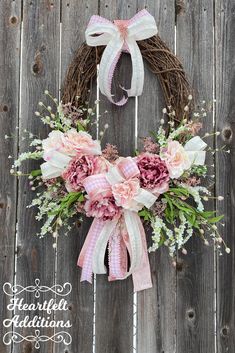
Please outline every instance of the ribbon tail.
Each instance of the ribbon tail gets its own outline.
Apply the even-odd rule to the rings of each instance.
[[[116,66],[121,54],[123,44],[123,40],[122,40],[117,37],[114,38],[114,39],[109,42],[105,49],[101,59],[99,71],[99,84],[101,93],[105,95],[109,100],[111,102],[115,104],[116,105],[121,106],[125,104],[127,100],[127,98],[123,96],[121,100],[117,102],[114,101],[112,97],[111,89],[113,76]]]
[[[109,240],[109,276],[108,281],[112,281],[125,278],[125,275],[127,271],[127,251],[125,243],[123,238],[121,234],[120,223],[121,222],[119,222]]]
[[[94,219],[90,228],[83,246],[78,259],[77,265],[81,267],[82,267],[81,282],[83,281],[87,281],[92,284],[92,263],[93,255],[96,243],[99,236],[104,226],[104,221],[96,219]]]
[[[141,221],[140,218],[137,220],[138,224],[140,233],[141,233],[142,245],[143,252],[142,253],[141,261],[138,268],[134,271],[132,275],[133,279],[134,289],[135,292],[150,288],[152,288],[152,283],[150,267],[147,249],[146,235]]]
[[[132,274],[133,281],[134,287],[134,291],[140,291],[152,287],[152,282],[147,250],[146,237],[144,229],[140,218],[136,212],[125,211],[125,221],[127,232],[127,237],[124,238],[127,247],[130,254],[131,264],[129,271],[126,274],[125,278]]]
[[[108,241],[116,226],[118,222],[118,218],[113,220],[107,221],[105,222],[101,231],[98,239],[95,245],[93,256],[92,264],[93,272],[97,274],[104,274],[107,272],[104,263],[105,252],[107,247]]]
[[[131,56],[132,66],[132,74],[131,85],[130,89],[126,90],[128,95],[128,97],[140,96],[141,95],[143,91],[144,79],[144,66],[142,56],[139,48],[135,40],[133,39],[128,39],[127,42],[129,50]]]

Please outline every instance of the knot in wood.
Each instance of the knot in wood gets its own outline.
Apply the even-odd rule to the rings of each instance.
[[[176,0],[175,3],[176,11],[176,15],[179,15],[185,12],[185,5],[184,0]]]
[[[16,16],[11,16],[9,19],[9,21],[10,25],[14,25],[13,26],[17,24],[18,24],[18,17]]]
[[[230,126],[225,126],[222,131],[222,136],[223,140],[227,143],[230,143],[232,140],[233,136],[233,132]]]
[[[195,320],[195,311],[193,309],[189,309],[187,312],[187,318],[191,321]]]

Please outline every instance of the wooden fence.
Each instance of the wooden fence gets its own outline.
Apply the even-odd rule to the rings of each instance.
[[[0,121],[1,133],[0,168],[1,182],[0,205],[0,283],[10,282],[25,286],[34,283],[35,278],[40,278],[41,282],[48,286],[58,283],[70,282],[73,287],[69,300],[69,309],[66,313],[55,312],[55,320],[69,319],[73,325],[69,332],[73,340],[70,346],[49,342],[41,344],[40,350],[36,350],[31,342],[7,345],[0,341],[0,353],[29,353],[39,351],[43,353],[129,353],[135,351],[142,353],[235,353],[235,244],[234,229],[235,196],[234,192],[235,168],[234,150],[235,112],[235,0],[163,0],[159,1],[121,0],[5,0],[0,2]],[[34,195],[29,190],[27,177],[18,181],[8,173],[12,162],[7,156],[15,156],[26,149],[26,143],[23,138],[25,128],[45,137],[46,131],[33,114],[45,88],[49,89],[56,97],[68,65],[76,49],[84,40],[84,30],[91,15],[97,13],[109,19],[128,18],[144,7],[155,17],[161,36],[180,58],[193,84],[197,98],[212,101],[216,99],[214,114],[210,114],[206,120],[206,129],[221,131],[215,147],[227,145],[231,154],[219,154],[214,162],[215,186],[216,195],[225,195],[225,200],[217,205],[219,211],[225,215],[224,226],[221,231],[232,253],[218,258],[212,247],[206,247],[196,238],[188,246],[188,256],[179,256],[176,269],[172,266],[166,250],[162,249],[150,255],[153,289],[143,291],[134,297],[131,279],[108,283],[106,276],[98,276],[94,285],[79,283],[80,270],[76,265],[76,260],[91,222],[85,222],[68,236],[60,236],[56,252],[52,247],[53,240],[49,237],[41,240],[34,236],[39,228],[34,211],[25,209]],[[108,109],[109,128],[107,139],[118,146],[120,153],[127,155],[132,154],[138,141],[137,136],[143,136],[158,126],[164,104],[159,84],[145,66],[144,94],[137,99],[131,99],[123,109],[112,106],[101,95],[99,108],[101,113]],[[9,298],[0,290],[0,332],[2,337],[6,330],[1,321],[13,314],[7,309]],[[119,74],[129,79],[130,65],[128,58],[123,58]],[[54,329],[43,329],[43,334],[52,335]],[[4,141],[4,134],[13,135],[12,139]],[[31,330],[25,328],[23,334],[30,334]]]

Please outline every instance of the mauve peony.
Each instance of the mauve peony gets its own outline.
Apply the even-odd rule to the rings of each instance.
[[[141,153],[136,159],[137,165],[140,171],[140,183],[141,187],[147,189],[153,193],[158,196],[158,195],[163,193],[167,191],[169,187],[169,172],[167,168],[166,163],[157,155],[149,153]]]
[[[65,170],[62,174],[62,178],[66,181],[66,187],[68,191],[80,191],[83,187],[83,182],[85,178],[91,175],[102,173],[107,171],[107,165],[104,158],[97,156],[79,156],[73,158],[69,163]]]
[[[77,132],[75,129],[71,129],[64,133],[62,138],[63,144],[67,154],[71,156],[74,156],[78,154],[93,155],[100,155],[101,153],[101,149],[100,142],[97,140],[93,140],[91,136],[91,135],[86,132],[82,131]]]
[[[88,217],[92,217],[101,219],[104,221],[111,220],[120,216],[121,212],[121,208],[116,205],[115,200],[110,191],[105,193],[104,192],[98,194],[93,198],[86,201],[84,208]]]
[[[161,149],[161,158],[165,160],[167,167],[169,171],[169,174],[171,178],[178,178],[183,174],[185,170],[189,169],[191,165],[191,163],[185,150],[183,146],[177,141],[169,141],[167,146],[166,147]]]
[[[132,199],[139,193],[140,189],[140,184],[138,179],[129,179],[131,180],[126,180],[120,183],[114,184],[112,187],[112,192],[118,206],[120,206],[126,209],[131,209],[136,207],[136,202]]]

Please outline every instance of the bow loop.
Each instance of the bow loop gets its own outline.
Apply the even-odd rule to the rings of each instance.
[[[85,178],[83,182],[83,185],[89,197],[91,198],[99,192],[103,190],[104,191],[108,190],[110,189],[110,185],[107,180],[105,176],[105,174],[95,174],[97,175],[92,175]]]
[[[121,172],[126,180],[127,179],[138,177],[140,174],[140,172],[137,165],[134,160],[130,157],[126,157],[128,158],[124,158],[118,163],[118,167]]]

